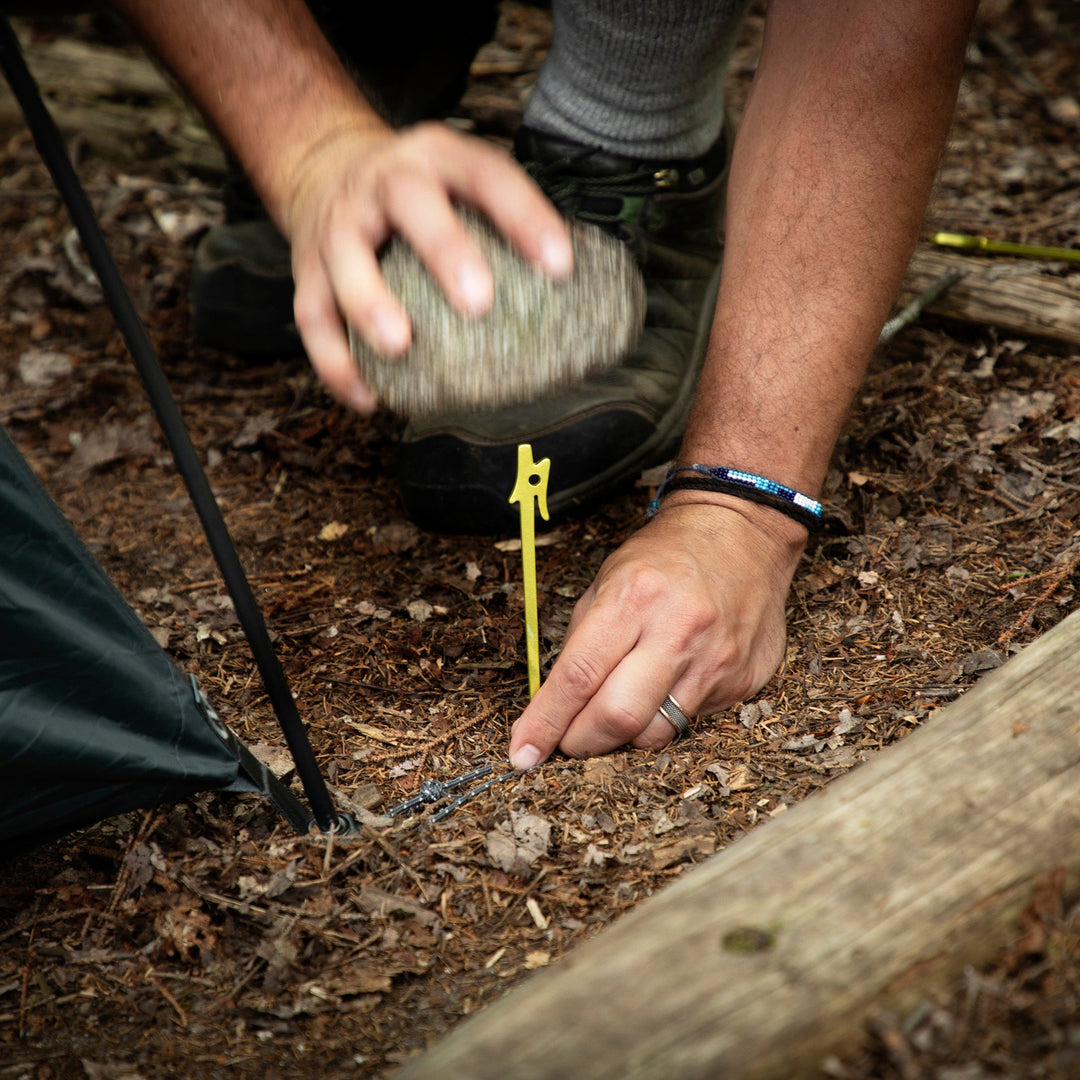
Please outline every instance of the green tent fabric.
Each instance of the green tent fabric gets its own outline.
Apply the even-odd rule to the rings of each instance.
[[[65,202],[149,396],[233,601],[310,806],[293,796],[226,728],[191,679],[187,681],[154,641],[36,479],[10,439],[0,430],[0,859],[76,827],[127,809],[176,801],[200,790],[259,791],[266,795],[298,833],[315,825],[347,834],[356,828],[351,816],[336,811],[254,597],[173,396],[52,118],[24,61],[0,0],[0,68],[23,110],[37,146]]]
[[[299,828],[310,820],[305,808],[279,786],[225,728],[190,681],[158,645],[48,495],[6,433],[0,430],[0,857],[12,855],[72,829],[130,809],[175,802],[201,790],[265,791]]]

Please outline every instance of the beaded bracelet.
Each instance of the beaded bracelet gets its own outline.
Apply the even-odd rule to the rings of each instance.
[[[820,525],[823,509],[820,502],[780,483],[752,473],[720,466],[713,467],[700,464],[673,467],[658,488],[647,509],[647,517],[652,517],[659,510],[661,500],[665,495],[677,490],[696,490],[722,493],[766,505],[783,513],[812,531]]]

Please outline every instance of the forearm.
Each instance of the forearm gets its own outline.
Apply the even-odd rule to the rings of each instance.
[[[912,252],[954,106],[973,4],[915,0],[909,3],[825,5],[806,0],[771,0],[759,68],[737,139],[729,190],[723,278],[705,372],[682,451],[682,459],[742,466],[812,494],[820,488],[837,436]]]
[[[114,0],[114,7],[129,19],[236,155],[280,226],[284,224],[286,204],[296,183],[295,173],[310,149],[346,127],[383,130],[383,123],[353,83],[302,0]]]

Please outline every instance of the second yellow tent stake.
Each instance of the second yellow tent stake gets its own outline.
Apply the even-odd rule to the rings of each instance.
[[[518,502],[520,511],[527,660],[530,698],[535,695],[540,683],[538,610],[536,584],[534,498],[542,519],[548,520],[547,491],[550,468],[550,458],[533,463],[531,444],[519,444],[518,449],[518,464],[516,482],[508,501],[512,504]]]

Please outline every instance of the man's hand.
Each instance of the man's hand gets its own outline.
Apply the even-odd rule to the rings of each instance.
[[[309,357],[331,393],[363,413],[374,408],[373,394],[359,379],[348,348],[343,318],[376,350],[390,357],[406,351],[411,341],[408,316],[382,280],[377,259],[378,248],[394,233],[402,235],[426,264],[454,307],[465,315],[483,316],[493,301],[493,283],[489,269],[452,208],[455,199],[479,208],[523,255],[552,277],[561,278],[571,271],[572,253],[565,222],[525,172],[503,150],[437,123],[425,123],[403,131],[349,127],[317,143],[296,165],[280,219],[292,246],[296,323]]]
[[[805,529],[772,510],[732,499],[693,493],[674,494],[659,515],[610,556],[575,608],[565,645],[547,680],[514,726],[509,752],[513,767],[523,770],[546,758],[557,746],[574,758],[600,754],[624,744],[655,749],[671,741],[675,728],[657,710],[670,693],[689,715],[713,712],[749,696],[766,682],[782,659],[785,636],[784,603],[806,536]]]
[[[401,233],[415,249],[460,311],[476,316],[485,313],[493,300],[491,274],[451,210],[453,200],[469,203],[489,218],[524,255],[556,279],[571,272],[572,254],[566,223],[525,172],[507,155],[491,145],[438,124],[424,124],[397,133],[386,125],[353,82],[302,0],[110,0],[134,24],[236,155],[274,220],[292,245],[297,325],[313,365],[336,397],[363,412],[371,412],[374,396],[354,372],[343,325],[346,318],[376,350],[390,356],[403,352],[411,341],[408,320],[382,281],[375,253],[393,232]]]
[[[745,468],[812,495],[821,489],[832,449],[914,245],[955,99],[974,0],[951,4],[912,0],[898,7],[869,0],[826,6],[807,0],[770,0],[760,63],[734,148],[727,200],[724,267],[710,344],[679,460]],[[675,729],[656,709],[670,693],[688,714],[725,707],[762,686],[782,656],[784,599],[806,534],[782,515],[751,504],[689,505],[688,492],[675,492],[657,518],[612,555],[577,607],[563,654],[512,732],[511,761],[525,769],[558,747],[575,756],[599,753],[625,743],[654,748],[670,740]],[[719,501],[696,492],[696,503]]]

